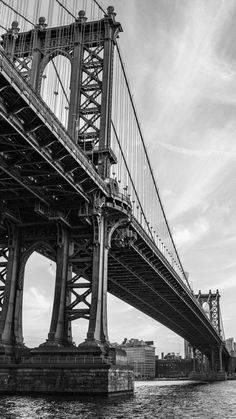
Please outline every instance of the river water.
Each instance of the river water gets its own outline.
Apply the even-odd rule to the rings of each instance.
[[[77,398],[49,397],[0,396],[0,419],[131,419],[181,418],[222,419],[236,419],[236,381],[231,381],[205,384],[186,381],[166,381],[136,382],[134,395],[110,397],[81,397]]]

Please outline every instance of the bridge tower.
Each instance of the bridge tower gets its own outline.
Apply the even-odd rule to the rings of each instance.
[[[225,375],[225,371],[227,371],[228,363],[223,365],[222,351],[223,347],[221,342],[218,347],[213,346],[206,348],[202,351],[193,347],[187,342],[185,341],[186,355],[192,352],[193,358],[193,368],[192,379],[198,379],[204,377],[213,381],[217,379],[221,380]],[[208,293],[202,293],[199,289],[199,293],[195,296],[198,302],[203,308],[209,317],[212,324],[221,338],[223,330],[221,321],[220,306],[220,295],[218,289],[214,294],[210,289]]]
[[[221,325],[220,306],[220,295],[218,290],[216,290],[216,293],[212,293],[210,289],[208,294],[206,293],[202,294],[200,290],[197,296],[196,297],[201,306],[204,307],[205,304],[209,307],[205,310],[209,313],[210,320],[213,326],[217,331],[220,336],[222,333]]]
[[[110,176],[110,168],[117,160],[111,148],[110,140],[113,62],[114,47],[117,37],[122,30],[120,23],[116,22],[114,8],[108,7],[106,15],[100,21],[88,22],[84,11],[80,11],[77,18],[71,25],[49,28],[44,18],[40,18],[34,29],[28,32],[21,32],[17,22],[13,22],[11,28],[3,37],[3,47],[7,56],[34,90],[40,95],[43,73],[46,65],[59,54],[67,57],[71,64],[70,94],[68,116],[68,132],[76,147],[82,148],[87,159],[91,160],[98,173],[105,183],[106,195],[92,185],[73,202],[68,203],[65,195],[62,206],[45,204],[44,199],[35,199],[34,216],[28,223],[10,215],[7,207],[2,212],[1,220],[0,259],[1,296],[0,339],[2,357],[6,356],[14,363],[37,363],[39,358],[44,365],[48,360],[50,355],[53,364],[54,355],[69,368],[68,358],[73,357],[79,363],[92,363],[106,374],[117,361],[116,352],[109,344],[107,328],[107,275],[109,250],[112,240],[125,242],[125,238],[132,238],[128,228],[131,211],[131,205],[128,198],[119,193],[117,184]],[[33,350],[25,349],[22,331],[22,309],[25,263],[35,250],[56,262],[55,290],[51,324],[47,341]],[[82,318],[88,320],[87,339],[78,347],[74,347],[71,331],[71,322]],[[132,372],[124,368],[120,371],[122,378],[113,379],[115,390],[109,384],[111,391],[127,391],[132,390]],[[52,153],[55,165],[68,157],[57,149],[57,144],[53,142]],[[77,184],[89,184],[87,177],[74,166],[73,171],[78,171]],[[31,120],[26,128],[37,139],[38,124]],[[84,391],[91,391],[89,385],[93,386],[93,374],[96,374],[94,368],[91,377],[86,372],[86,387]],[[22,107],[16,103],[13,113],[17,115],[22,111]],[[53,139],[45,137],[44,145],[50,145]],[[63,380],[70,386],[70,373]],[[123,351],[118,357],[125,359]]]

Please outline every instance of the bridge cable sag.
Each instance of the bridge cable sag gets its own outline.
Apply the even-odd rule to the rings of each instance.
[[[119,138],[113,121],[111,121],[112,126],[121,152],[122,157],[123,157],[126,168],[129,175],[130,179],[131,182],[137,197],[138,202],[142,211],[147,225],[149,230],[151,236],[152,234],[152,233],[149,225],[144,211],[143,208],[142,204],[139,198],[138,193],[131,175],[128,164],[125,158]]]
[[[124,77],[129,96],[133,110],[137,125],[139,133],[142,143],[143,147],[146,157],[150,172],[154,186],[160,205],[164,218],[167,229],[172,242],[173,248],[177,256],[180,267],[190,290],[191,290],[191,287],[188,280],[184,270],[182,264],[178,255],[177,249],[175,245],[167,219],[165,213],[163,205],[161,200],[156,182],[153,171],[147,151],[140,125],[137,114],[130,88],[127,76],[125,71],[124,64],[122,58],[120,49],[118,43],[116,43],[117,49],[118,54]],[[149,225],[147,229],[150,229]]]

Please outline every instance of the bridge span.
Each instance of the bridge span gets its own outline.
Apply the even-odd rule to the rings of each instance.
[[[120,59],[119,49],[115,58],[118,34],[122,29],[115,19],[114,9],[110,7],[103,18],[96,21],[88,21],[83,10],[72,23],[48,28],[43,18],[27,32],[21,32],[16,21],[3,35],[3,42],[0,54],[0,228],[0,324],[1,362],[9,375],[19,365],[12,391],[24,374],[22,368],[33,364],[37,371],[41,368],[36,359],[43,359],[44,369],[49,357],[59,356],[62,367],[67,368],[66,381],[69,388],[50,386],[50,391],[71,391],[70,370],[70,354],[77,355],[77,368],[83,368],[79,382],[85,380],[85,371],[92,359],[100,370],[110,371],[115,386],[106,391],[132,390],[131,374],[122,364],[119,378],[113,378],[122,357],[109,345],[106,303],[107,291],[163,324],[184,338],[209,359],[213,369],[222,372],[227,366],[229,355],[219,330],[211,322],[191,290],[172,238],[156,186],[136,115],[132,113],[133,125],[126,131],[131,134],[133,151],[125,144],[122,149],[121,125],[123,108],[113,99],[112,92],[116,92],[114,74],[118,76],[113,64]],[[35,350],[25,349],[22,331],[22,308],[25,264],[34,250],[56,262],[56,283],[51,324],[47,341]],[[63,124],[42,98],[42,83],[46,66],[58,55],[68,56],[71,64],[70,91],[67,123]],[[73,346],[71,322],[81,318],[88,319],[87,339],[77,348]],[[135,152],[147,175],[141,190],[142,172],[135,176],[137,161],[134,157]],[[62,78],[56,68],[55,72],[63,91]],[[43,391],[49,385],[40,375]],[[74,391],[92,391],[89,385]],[[29,389],[30,377],[24,387]],[[132,99],[130,111],[134,112]],[[149,199],[152,194],[153,200],[150,205]],[[111,107],[116,115],[112,117]],[[131,154],[132,164],[128,160]]]

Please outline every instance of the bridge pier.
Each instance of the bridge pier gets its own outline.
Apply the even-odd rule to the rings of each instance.
[[[200,363],[196,369],[196,351],[197,350],[193,349],[193,371],[189,374],[189,379],[196,381],[223,381],[227,380],[227,374],[223,368],[222,349],[221,343],[218,348],[212,348],[209,352],[207,360],[206,358],[207,363],[202,361],[204,356],[201,352],[201,359]]]
[[[79,227],[78,231],[73,231],[59,223],[50,223],[44,227],[35,228],[20,227],[7,223],[5,247],[1,251],[1,255],[5,255],[6,262],[1,262],[2,273],[6,277],[0,325],[1,337],[0,366],[0,392],[42,392],[55,393],[59,392],[72,393],[104,393],[129,392],[133,390],[133,370],[128,367],[125,352],[111,347],[108,337],[107,326],[107,277],[109,248],[114,235],[117,242],[120,234],[123,243],[129,220],[130,204],[122,201],[122,196],[109,208],[110,204],[96,196],[97,207],[85,208],[81,209],[81,217],[91,220],[85,228]],[[22,301],[25,264],[34,250],[45,254],[45,249],[56,264],[55,289],[51,323],[47,341],[34,349],[26,348],[23,343],[22,328]],[[71,321],[82,318],[89,320],[86,340],[77,347],[73,343],[71,333]],[[39,235],[45,239],[36,240]],[[34,379],[38,384],[34,389]]]
[[[38,348],[34,350],[30,350],[18,359],[5,356],[0,356],[0,393],[27,394],[76,394],[99,394],[110,395],[124,393],[132,393],[134,384],[133,375],[133,370],[127,367],[126,354],[118,353],[119,361],[118,365],[114,355],[106,361],[87,353],[83,355],[75,348],[61,348],[55,351],[55,348],[47,349]]]

